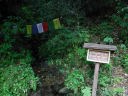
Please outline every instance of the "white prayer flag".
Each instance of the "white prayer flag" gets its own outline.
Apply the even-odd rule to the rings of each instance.
[[[43,33],[44,32],[42,23],[38,23],[37,25],[38,33]]]

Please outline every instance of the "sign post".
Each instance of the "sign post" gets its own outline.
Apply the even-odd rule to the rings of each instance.
[[[110,52],[113,51],[117,50],[117,47],[112,45],[106,45],[100,44],[90,43],[86,43],[83,45],[85,46],[83,47],[88,49],[87,56],[87,61],[90,61],[95,62],[94,78],[93,82],[92,91],[92,96],[96,96],[97,87],[98,81],[99,67],[100,69],[100,63],[109,63],[110,59]]]
[[[97,86],[98,81],[98,77],[100,65],[101,64],[97,63],[95,65],[94,78],[92,90],[92,96],[96,96]]]

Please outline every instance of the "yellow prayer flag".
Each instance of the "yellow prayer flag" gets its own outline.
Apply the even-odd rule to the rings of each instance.
[[[31,35],[32,33],[32,25],[26,25],[27,33],[27,35]]]
[[[53,20],[54,28],[56,29],[60,29],[61,27],[60,21],[59,18],[57,18]]]

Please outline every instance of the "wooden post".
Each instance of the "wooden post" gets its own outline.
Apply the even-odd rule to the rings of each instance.
[[[97,87],[98,79],[99,70],[100,64],[98,63],[96,63],[95,66],[94,79],[93,83],[92,96],[96,96]]]

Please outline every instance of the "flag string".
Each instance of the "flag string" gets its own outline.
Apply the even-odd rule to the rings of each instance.
[[[36,24],[30,25],[26,25],[27,35],[29,36],[42,33],[54,30],[61,29],[62,27],[60,21],[60,20],[61,19],[58,18],[54,19],[50,22],[44,22]]]

